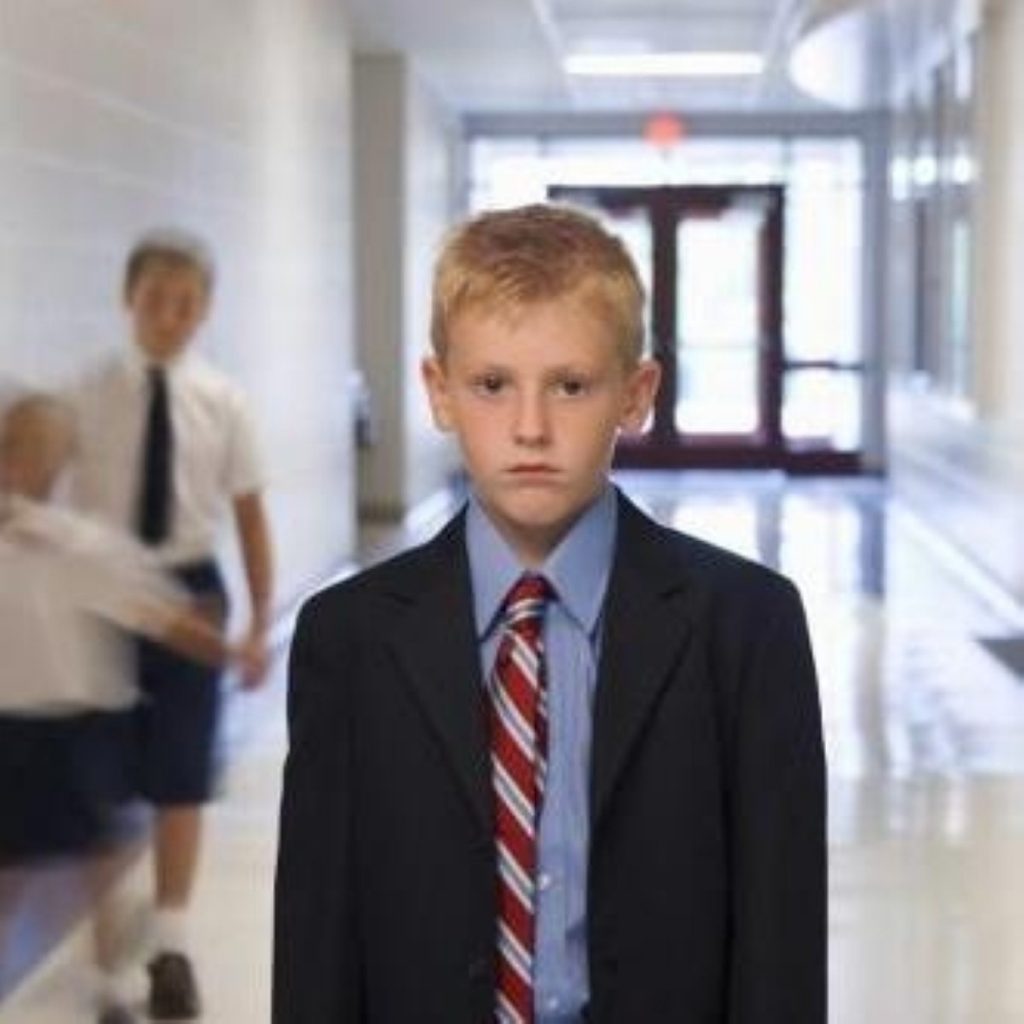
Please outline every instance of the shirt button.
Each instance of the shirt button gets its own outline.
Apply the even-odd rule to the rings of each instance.
[[[550,997],[546,1000],[545,1005],[546,1009],[550,1011],[557,1011],[560,1006],[560,1000],[556,997]]]
[[[541,892],[546,891],[550,886],[552,881],[550,873],[540,873],[538,880],[538,885]]]

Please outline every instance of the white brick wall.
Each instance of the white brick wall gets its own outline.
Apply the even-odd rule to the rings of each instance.
[[[150,225],[176,223],[198,230],[210,240],[218,256],[220,274],[214,312],[199,345],[241,380],[257,404],[265,440],[282,597],[301,589],[353,546],[354,483],[346,380],[351,358],[350,56],[344,4],[331,0],[174,0],[103,0],[0,0],[0,375],[56,384],[101,349],[125,341],[119,294],[123,255],[135,236]]]

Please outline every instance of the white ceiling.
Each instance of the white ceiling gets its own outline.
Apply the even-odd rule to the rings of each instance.
[[[650,110],[707,110],[794,109],[815,105],[789,83],[781,53],[800,0],[456,0],[350,0],[357,51],[368,52],[399,52],[405,54],[419,72],[452,107],[461,112],[583,110],[629,111]],[[758,79],[656,80],[569,79],[561,69],[561,59],[568,51],[593,50],[752,50],[763,54],[769,61],[768,71]]]

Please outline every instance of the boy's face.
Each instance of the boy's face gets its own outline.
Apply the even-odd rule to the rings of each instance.
[[[648,416],[660,377],[658,365],[650,360],[628,368],[607,326],[571,298],[526,307],[511,318],[470,309],[458,315],[450,326],[446,356],[425,359],[423,370],[436,425],[456,435],[468,473],[481,503],[503,536],[529,566],[541,563],[605,484],[618,431],[640,429]]]
[[[146,355],[160,363],[172,359],[185,348],[206,316],[209,304],[208,288],[203,276],[196,268],[153,259],[145,265],[127,295],[126,305],[133,321],[135,341]]]

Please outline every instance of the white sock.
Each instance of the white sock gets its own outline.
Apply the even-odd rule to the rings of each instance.
[[[93,1004],[100,1009],[110,1006],[123,1004],[127,1002],[127,983],[123,973],[106,970],[97,966],[91,966],[88,972],[88,986],[89,996]]]
[[[155,955],[166,952],[187,953],[189,948],[187,922],[187,911],[157,908],[154,914],[153,923],[152,943]]]

